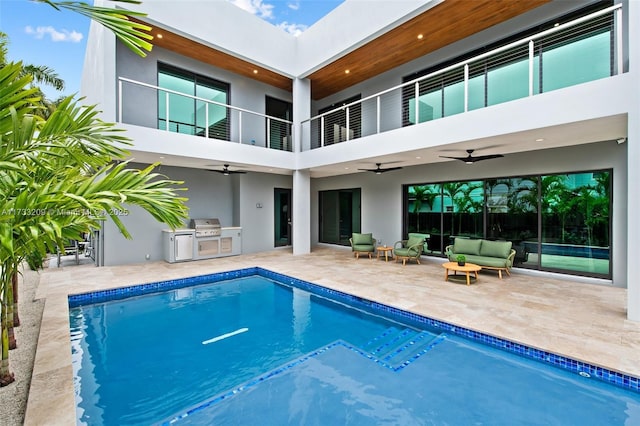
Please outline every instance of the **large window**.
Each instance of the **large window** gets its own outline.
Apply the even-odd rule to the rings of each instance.
[[[159,64],[158,73],[158,86],[184,95],[158,90],[158,128],[176,132],[225,140],[229,140],[229,109],[219,104],[229,104],[229,85],[219,81],[164,64]]]
[[[444,248],[457,237],[470,238],[481,238],[512,241],[516,253],[515,266],[527,268],[607,278],[611,277],[610,251],[611,215],[611,170],[576,173],[512,177],[472,181],[429,183],[404,186],[404,234],[415,232],[428,234],[428,254],[444,256]]]
[[[533,63],[533,93],[538,94],[610,76],[614,74],[614,25],[613,14],[608,14],[570,27],[541,39],[534,40]],[[529,96],[529,44],[522,44],[478,60],[469,63],[467,110],[478,109]],[[460,67],[404,87],[402,91],[403,104],[402,115],[403,125],[407,126],[453,115],[464,112],[464,69]],[[580,17],[576,14],[571,14],[535,28],[529,29],[505,39],[405,77],[404,82],[412,81],[451,65],[456,64],[540,32],[541,28],[550,28],[557,22],[565,22]],[[606,0],[578,13],[587,14],[610,5]]]

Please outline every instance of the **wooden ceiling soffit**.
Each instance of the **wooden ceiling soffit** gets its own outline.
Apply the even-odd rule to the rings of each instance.
[[[460,40],[529,11],[551,1],[546,0],[447,0],[404,23],[307,76],[311,81],[312,97],[317,100],[346,89],[358,83],[390,70]],[[419,34],[423,35],[422,39],[418,39]]]
[[[232,72],[290,92],[292,91],[292,79],[288,77],[211,47],[158,27],[153,27],[152,24],[146,23],[154,28],[150,31],[154,38],[151,43],[155,46],[163,48],[191,58]],[[162,37],[158,37],[160,33]]]

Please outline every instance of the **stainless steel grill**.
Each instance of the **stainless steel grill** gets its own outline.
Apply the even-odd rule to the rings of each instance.
[[[190,228],[195,229],[195,238],[212,237],[221,236],[221,228],[220,221],[216,218],[210,218],[208,219],[191,219],[190,224]]]

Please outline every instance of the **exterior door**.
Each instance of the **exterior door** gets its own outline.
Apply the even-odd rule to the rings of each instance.
[[[274,149],[289,151],[293,151],[291,129],[290,125],[280,121],[274,120],[268,120],[266,123],[267,127],[265,130],[268,140],[268,147]],[[292,103],[266,96],[265,105],[265,110],[267,115],[289,121],[292,119]]]
[[[321,242],[348,246],[352,232],[360,232],[361,210],[361,192],[359,188],[349,189],[322,191],[319,193],[320,221],[319,238]]]
[[[274,188],[274,247],[289,246],[292,244],[291,239],[291,189]]]

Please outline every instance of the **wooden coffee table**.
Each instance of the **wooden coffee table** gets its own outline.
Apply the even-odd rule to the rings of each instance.
[[[379,259],[382,253],[383,254],[384,254],[385,261],[388,261],[389,258],[393,259],[393,253],[392,255],[393,247],[381,246],[379,246],[375,249],[377,249],[377,259]]]
[[[478,273],[482,268],[481,266],[467,262],[466,262],[464,266],[459,266],[457,262],[447,262],[442,265],[445,269],[445,281],[448,281],[450,275],[448,271],[454,271],[453,275],[457,275],[457,272],[464,272],[466,275],[466,284],[470,286],[470,273],[473,272],[476,281],[478,277]]]

